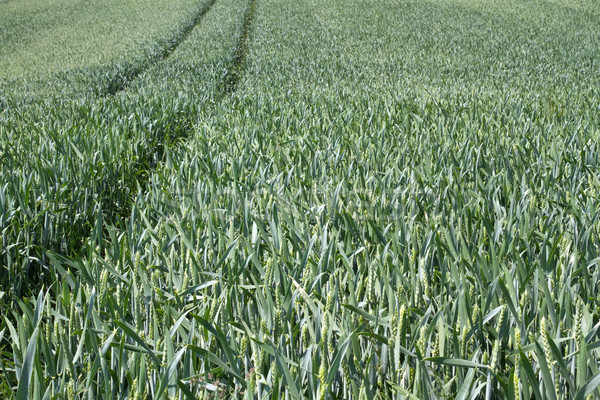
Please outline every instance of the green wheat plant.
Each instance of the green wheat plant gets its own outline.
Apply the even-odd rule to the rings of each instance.
[[[0,80],[0,395],[18,399],[497,399],[593,399],[600,396],[600,152],[599,12],[592,1],[540,2],[469,0],[431,1],[345,0],[216,0],[151,6],[144,22],[126,29],[154,28],[129,43],[107,45],[106,53],[90,52],[89,61],[70,76],[70,58],[34,75],[16,75],[19,58]],[[68,8],[94,19],[102,1],[76,5],[70,0],[54,0],[39,6],[39,21],[59,20],[74,36],[78,30],[63,15]],[[15,0],[0,4],[0,13],[18,21],[27,5]],[[110,13],[128,15],[139,3],[114,5]],[[162,22],[151,19],[167,8],[172,14]],[[26,35],[39,35],[32,17]],[[80,41],[72,50],[86,56]],[[0,54],[15,50],[0,43]],[[119,19],[102,23],[121,27]]]

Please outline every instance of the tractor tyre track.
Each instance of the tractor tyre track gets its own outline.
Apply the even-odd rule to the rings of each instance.
[[[210,10],[217,0],[211,0],[200,8],[188,24],[184,26],[172,37],[167,41],[167,45],[162,48],[159,52],[149,57],[145,62],[140,65],[130,68],[118,73],[108,84],[103,91],[103,96],[113,96],[129,87],[132,82],[139,76],[154,65],[168,58],[177,48],[177,47],[187,39],[193,30]]]
[[[237,86],[243,75],[248,51],[248,43],[257,4],[257,0],[250,0],[244,18],[244,20],[235,50],[234,56],[230,67],[225,78],[224,85],[224,89],[222,95],[226,95],[235,92]]]

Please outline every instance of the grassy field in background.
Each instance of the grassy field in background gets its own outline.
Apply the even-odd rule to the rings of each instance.
[[[593,0],[542,1],[492,0],[196,0],[156,1],[0,0],[0,397],[21,399],[206,398],[287,399],[591,399],[600,397],[600,63],[600,11]]]

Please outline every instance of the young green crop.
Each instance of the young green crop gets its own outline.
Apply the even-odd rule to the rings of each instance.
[[[84,86],[92,84],[94,79],[100,81],[109,70],[107,65],[118,69],[144,62],[145,58],[160,50],[160,46],[165,46],[175,31],[194,14],[202,3],[196,0],[179,0],[175,2],[139,0],[129,1],[125,6],[122,2],[110,0],[78,2],[62,0],[29,1],[15,0],[0,7],[0,80],[11,82],[15,89],[35,82],[42,93],[66,90],[64,80]],[[43,86],[52,82],[51,88]]]
[[[110,98],[82,101],[105,119],[76,144],[102,140],[102,133],[126,125],[133,133],[121,146],[129,151],[116,166],[130,172],[133,155],[154,154],[127,184],[127,192],[113,187],[120,179],[89,176],[89,182],[108,185],[101,204],[123,198],[81,238],[80,251],[41,248],[40,254],[48,258],[47,286],[21,300],[8,293],[0,298],[7,315],[0,321],[2,390],[32,396],[164,398],[420,398],[585,399],[600,395],[599,220],[599,84],[594,58],[598,51],[597,12],[592,2],[491,2],[486,0],[416,1],[217,0],[189,36],[168,56]],[[9,237],[3,253],[11,257],[10,249],[36,250]],[[73,113],[73,134],[85,126]],[[45,123],[64,126],[54,114]],[[153,141],[157,131],[170,138]]]
[[[93,230],[101,231],[104,224],[122,224],[131,207],[131,200],[139,186],[145,186],[147,171],[160,160],[166,148],[181,137],[187,135],[194,120],[194,113],[216,88],[219,76],[226,70],[224,61],[217,58],[182,64],[177,56],[164,63],[165,54],[160,59],[151,57],[138,62],[130,60],[132,70],[146,75],[142,77],[133,76],[132,90],[112,95],[96,95],[94,86],[84,81],[72,87],[65,81],[60,81],[68,89],[51,91],[46,97],[32,89],[31,93],[21,93],[10,85],[6,86],[5,108],[0,116],[3,122],[0,126],[0,155],[2,159],[0,185],[0,225],[5,244],[0,259],[5,268],[2,272],[2,288],[16,296],[25,295],[31,286],[27,281],[47,282],[54,254],[78,254]],[[101,68],[111,78],[103,82],[101,93],[121,83],[121,71],[114,76],[115,65],[109,64]],[[187,23],[174,33],[168,48],[172,51],[187,38],[194,26]],[[196,25],[214,3],[205,0],[197,5],[191,20]],[[193,57],[203,57],[217,46],[209,44],[197,50]],[[165,77],[177,70],[181,71],[178,81],[165,82]],[[86,72],[92,79],[95,69]],[[223,47],[230,54],[233,46]],[[192,73],[190,67],[201,69]],[[49,77],[47,83],[59,78]]]

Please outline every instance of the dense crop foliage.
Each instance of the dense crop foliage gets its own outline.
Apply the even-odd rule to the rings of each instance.
[[[423,398],[582,399],[600,397],[599,193],[600,83],[598,68],[600,14],[592,1],[486,1],[217,0],[192,6],[194,17],[178,31],[176,44],[156,57],[139,49],[130,57],[138,67],[108,89],[93,72],[76,84],[67,79],[72,97],[21,95],[8,82],[0,98],[0,149],[1,163],[0,208],[1,252],[0,391],[8,396],[43,398],[217,398]],[[98,66],[112,72],[112,60]]]
[[[143,71],[143,75],[133,82],[128,90],[105,96],[90,94],[74,94],[66,99],[63,91],[38,100],[14,100],[22,95],[16,90],[9,91],[5,99],[7,106],[0,118],[0,155],[4,161],[1,166],[0,185],[0,225],[6,245],[0,258],[6,269],[1,272],[3,287],[18,296],[27,291],[29,277],[47,274],[53,251],[60,254],[78,253],[93,229],[102,230],[102,223],[121,224],[131,207],[130,202],[139,185],[144,185],[148,169],[157,163],[166,147],[189,132],[196,109],[212,96],[227,68],[227,59],[232,57],[235,35],[242,18],[233,16],[223,19],[224,26],[229,25],[230,32],[209,32],[215,37],[211,42],[198,35],[207,35],[203,30],[193,31],[175,55]],[[210,9],[212,2],[200,3],[201,16]],[[74,90],[86,90],[85,86],[77,86]]]
[[[201,2],[190,0],[167,1],[131,0],[124,7],[121,1],[112,0],[92,1],[46,0],[14,0],[5,5],[0,4],[1,21],[0,28],[0,79],[7,80],[22,90],[24,85],[30,85],[26,94],[31,94],[32,86],[40,85],[39,89],[51,92],[63,89],[60,79],[78,83],[99,84],[106,74],[121,72],[145,61],[148,57],[158,53],[176,39],[178,30],[192,22]],[[81,90],[90,89],[85,85],[77,85]],[[53,82],[50,78],[59,80]]]

